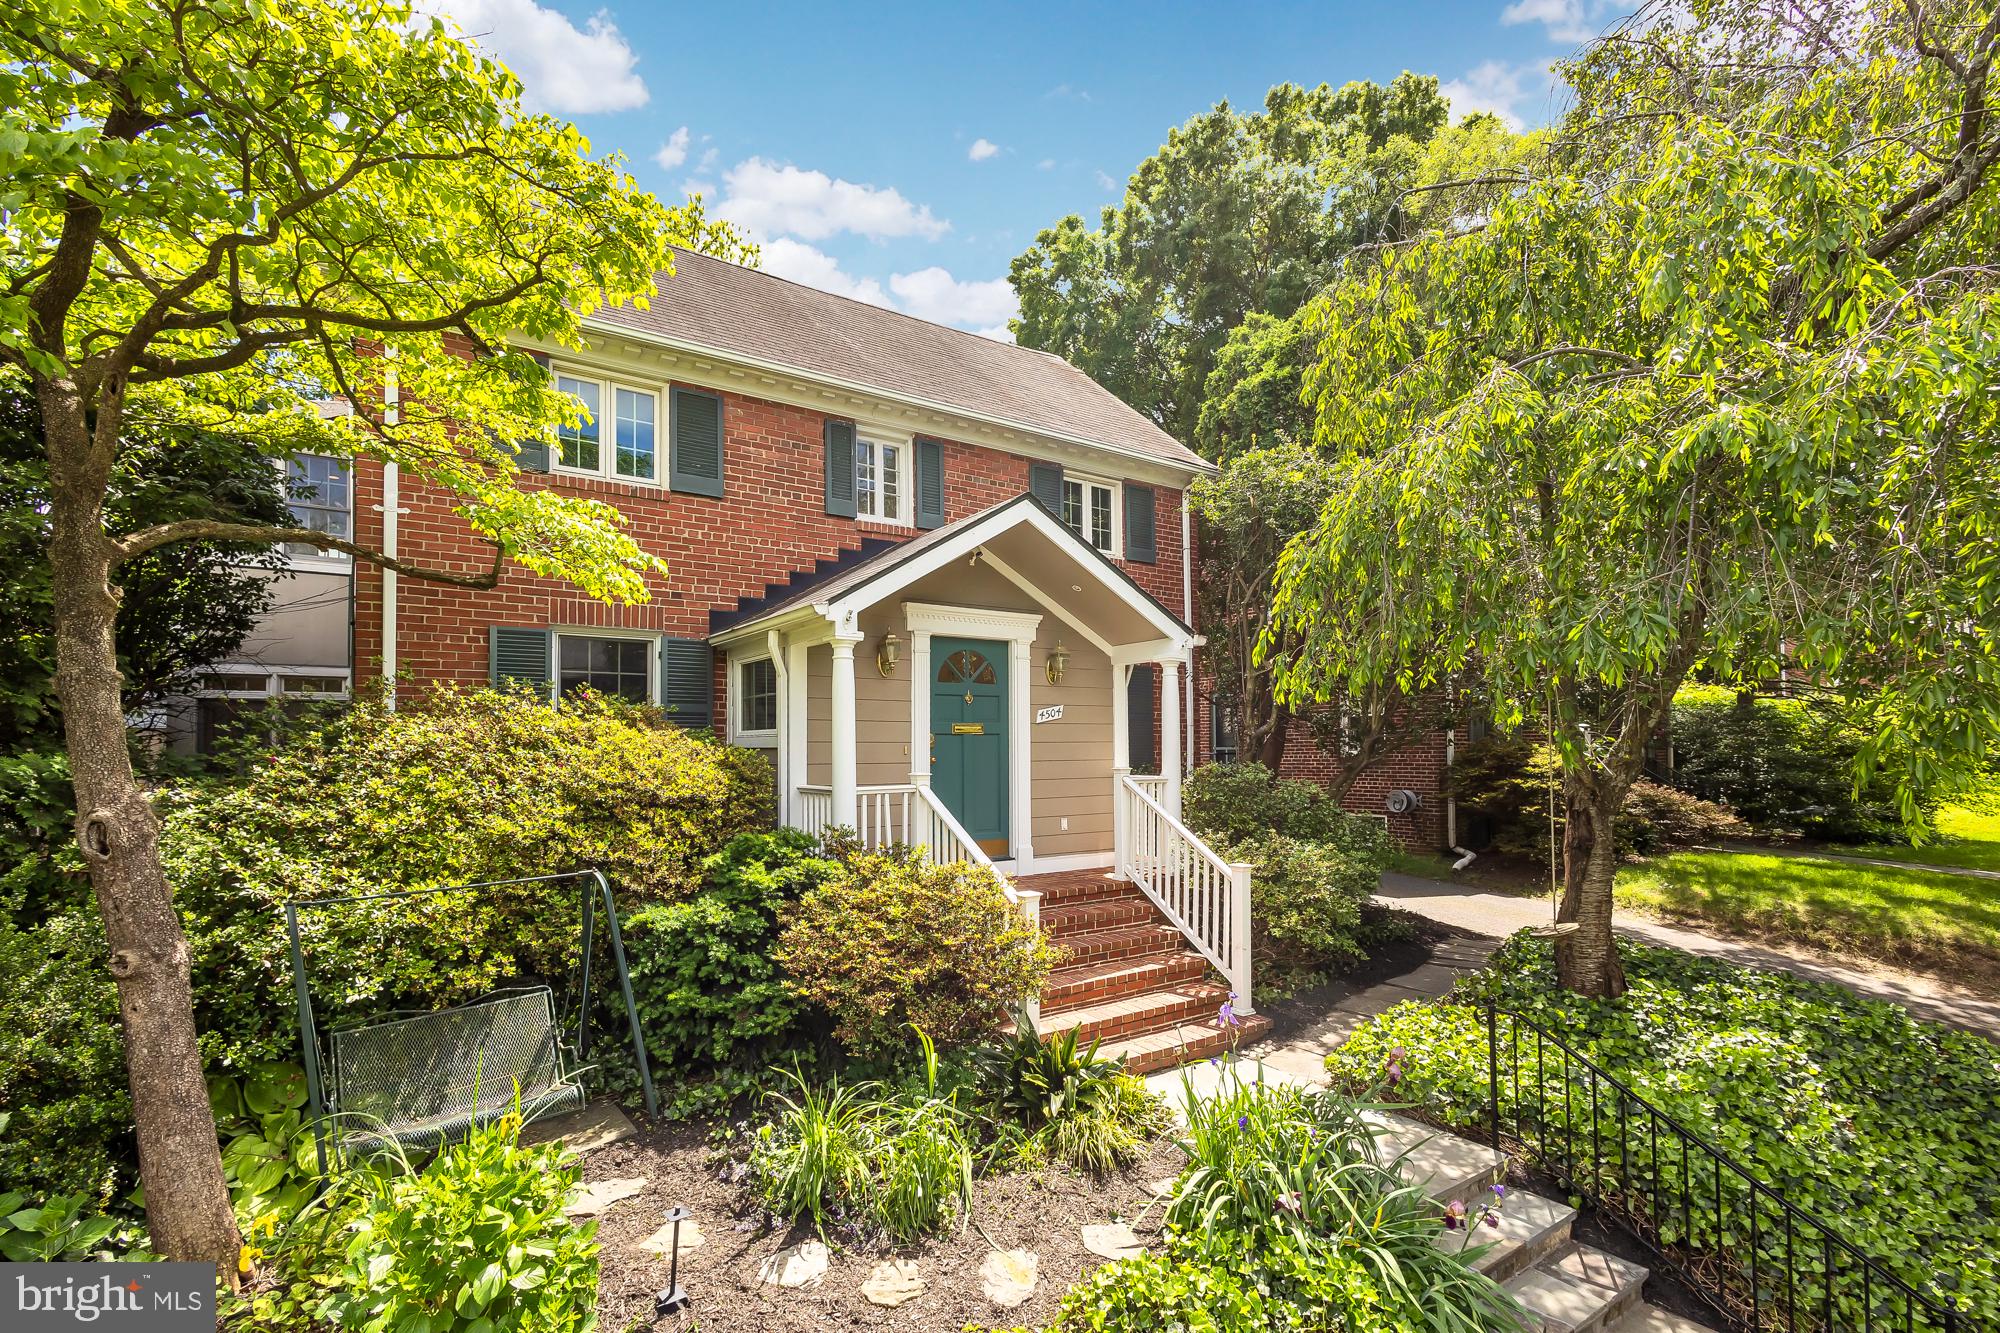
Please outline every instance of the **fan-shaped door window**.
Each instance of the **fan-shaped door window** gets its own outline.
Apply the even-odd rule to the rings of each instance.
[[[945,685],[962,682],[970,684],[991,685],[998,683],[993,665],[984,655],[972,650],[959,650],[945,657],[938,670],[937,680]]]

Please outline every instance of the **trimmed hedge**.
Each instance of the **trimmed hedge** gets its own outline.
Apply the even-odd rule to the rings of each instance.
[[[1588,1000],[1560,989],[1549,944],[1523,935],[1510,940],[1456,998],[1493,1001],[1570,1042],[1649,1101],[1684,1123],[1920,1291],[1954,1291],[1964,1311],[1983,1319],[2000,1317],[2000,1077],[2000,1046],[1836,987],[1657,948],[1621,944],[1629,992],[1617,1001]],[[1477,1132],[1489,1102],[1483,1012],[1467,1003],[1403,1004],[1370,1021],[1326,1061],[1338,1086],[1373,1087],[1400,1046],[1401,1096],[1439,1122]],[[1505,1054],[1513,1032],[1503,1019],[1502,1111],[1509,1124],[1544,1114],[1557,1151],[1594,1133],[1588,1099],[1577,1095],[1565,1112],[1561,1061],[1551,1057],[1537,1072],[1532,1037],[1525,1037],[1518,1093]],[[1664,1218],[1669,1240],[1740,1257],[1748,1244],[1749,1192],[1725,1172],[1718,1215],[1714,1172],[1696,1167],[1691,1219]],[[1603,1102],[1594,1128],[1605,1161],[1619,1162],[1620,1124],[1611,1099]],[[1762,1265],[1783,1266],[1782,1221],[1765,1205]],[[1648,1127],[1635,1118],[1623,1144],[1633,1163],[1649,1161]],[[1817,1256],[1804,1256],[1798,1275],[1815,1291]]]

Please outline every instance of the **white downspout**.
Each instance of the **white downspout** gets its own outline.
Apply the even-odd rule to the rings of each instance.
[[[391,712],[396,708],[398,617],[398,575],[393,568],[382,569],[382,666],[385,683],[384,703]],[[382,548],[384,555],[393,560],[398,558],[398,519],[400,512],[399,465],[392,460],[384,463],[382,503],[378,507],[382,514]],[[384,425],[392,428],[399,424],[399,385],[394,364],[386,367],[384,383]],[[393,358],[395,348],[385,351],[385,357]]]
[[[1457,871],[1467,868],[1477,857],[1477,853],[1458,845],[1455,796],[1447,795],[1446,803],[1447,833],[1447,847],[1461,858],[1453,863],[1452,870]],[[1455,763],[1455,743],[1456,733],[1455,726],[1445,729],[1445,766],[1447,770],[1446,786],[1449,792],[1451,786],[1450,771]],[[1455,706],[1455,690],[1447,690],[1448,700]]]
[[[1192,599],[1193,583],[1191,565],[1192,528],[1188,492],[1184,485],[1181,494],[1181,542],[1183,566],[1183,622],[1195,629],[1195,614]],[[1186,735],[1185,762],[1189,767],[1198,763],[1198,715],[1196,682],[1198,658],[1191,652],[1188,660],[1185,683],[1185,705],[1184,716]]]

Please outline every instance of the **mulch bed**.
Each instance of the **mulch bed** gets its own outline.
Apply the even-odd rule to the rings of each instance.
[[[1159,1208],[1138,1216],[1152,1197],[1151,1183],[1176,1175],[1185,1163],[1178,1149],[1164,1140],[1132,1168],[1099,1180],[1054,1166],[1032,1173],[1003,1173],[975,1181],[970,1225],[904,1248],[889,1243],[833,1248],[830,1267],[817,1287],[791,1291],[758,1284],[760,1261],[811,1234],[807,1229],[767,1228],[765,1215],[750,1187],[721,1179],[728,1160],[711,1148],[704,1123],[664,1126],[588,1154],[585,1178],[645,1177],[646,1190],[612,1206],[600,1220],[601,1274],[598,1308],[600,1327],[613,1331],[652,1325],[672,1333],[763,1333],[767,1330],[862,1328],[959,1330],[969,1323],[1005,1327],[1046,1323],[1071,1282],[1105,1261],[1082,1248],[1079,1227],[1124,1218],[1145,1238],[1158,1231]],[[691,1208],[705,1243],[681,1255],[681,1282],[692,1301],[681,1313],[653,1321],[653,1295],[667,1285],[668,1260],[637,1247],[660,1227],[663,1213],[676,1204]],[[1031,1298],[1009,1311],[996,1308],[982,1294],[977,1271],[991,1249],[1027,1248],[1039,1257],[1039,1281]],[[891,1257],[915,1259],[928,1286],[923,1295],[895,1309],[870,1305],[858,1290],[874,1265]]]

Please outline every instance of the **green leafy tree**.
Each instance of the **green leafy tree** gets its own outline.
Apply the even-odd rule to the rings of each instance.
[[[109,939],[153,1243],[170,1258],[215,1260],[233,1280],[239,1245],[211,1123],[190,1005],[188,945],[159,864],[156,820],[129,761],[115,630],[122,581],[133,562],[180,542],[307,542],[460,586],[491,586],[508,558],[598,596],[639,601],[659,565],[622,532],[615,510],[562,492],[516,486],[513,443],[578,413],[507,340],[517,334],[573,344],[582,318],[601,303],[646,299],[673,243],[725,244],[693,206],[672,210],[640,192],[615,161],[595,158],[575,128],[522,110],[515,78],[400,0],[296,0],[279,8],[247,0],[50,0],[0,17],[0,154],[7,220],[0,277],[0,369],[37,400],[50,485],[48,563],[56,627],[56,678],[78,808],[77,836]],[[494,548],[491,564],[418,569],[346,540],[249,519],[182,516],[120,533],[107,510],[112,480],[135,429],[215,428],[283,453],[298,447],[392,463],[456,496],[460,514]],[[326,395],[344,397],[352,413],[321,415]]]
[[[1205,385],[1226,337],[1252,312],[1289,316],[1333,276],[1340,259],[1355,245],[1394,235],[1403,222],[1402,192],[1425,159],[1425,146],[1446,124],[1448,110],[1435,78],[1405,73],[1386,86],[1360,81],[1339,88],[1272,87],[1261,112],[1242,113],[1225,102],[1170,132],[1167,143],[1133,172],[1122,204],[1105,209],[1094,232],[1075,214],[1044,230],[1009,269],[1022,311],[1012,326],[1018,343],[1061,354],[1181,440],[1193,439]]]
[[[1577,99],[1544,160],[1498,200],[1481,227],[1433,230],[1334,288],[1315,308],[1321,355],[1310,376],[1323,448],[1337,456],[1333,501],[1283,560],[1269,644],[1281,650],[1280,700],[1305,701],[1391,679],[1418,688],[1462,671],[1482,680],[1501,722],[1543,727],[1563,766],[1565,890],[1557,961],[1564,985],[1592,995],[1617,995],[1624,985],[1611,933],[1616,817],[1678,687],[1696,668],[1723,685],[1756,682],[1788,663],[1853,693],[1872,737],[1859,762],[1907,755],[1900,777],[1906,818],[1924,788],[1969,778],[2000,737],[2000,512],[1996,208],[1991,172],[2000,144],[1988,94],[2000,16],[1988,5],[1869,2],[1824,12],[1739,0],[1701,0],[1643,13],[1566,68]]]

